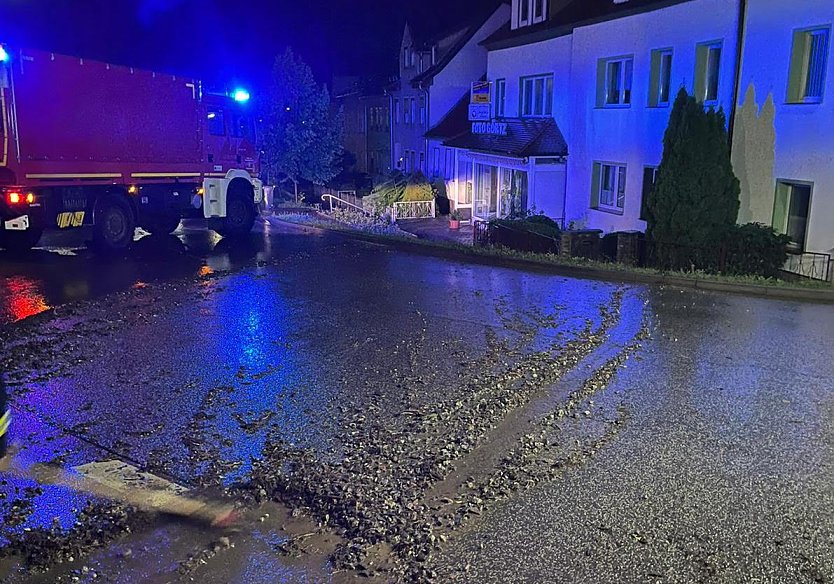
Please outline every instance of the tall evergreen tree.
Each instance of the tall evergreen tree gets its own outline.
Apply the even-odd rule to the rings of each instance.
[[[661,243],[703,248],[715,247],[721,243],[735,224],[738,216],[740,187],[731,165],[729,144],[724,113],[711,107],[708,111],[682,88],[676,98],[664,139],[664,151],[655,186],[651,191],[648,202],[647,233],[654,240]]]
[[[333,110],[326,86],[318,86],[308,65],[289,48],[283,54],[277,57],[273,66],[270,94],[262,113],[263,125],[261,136],[262,163],[269,181],[291,181],[298,200],[298,181],[304,180],[319,184],[323,184],[338,174],[342,123],[341,113]]]

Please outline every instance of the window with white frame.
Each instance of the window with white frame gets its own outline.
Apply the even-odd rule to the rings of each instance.
[[[621,214],[624,209],[626,182],[626,165],[599,162],[594,164],[592,186],[592,199],[591,208]]]
[[[423,125],[426,123],[426,102],[425,97],[420,96],[420,124]]]
[[[520,95],[521,106],[520,111],[522,117],[542,117],[552,115],[553,91],[553,75],[542,75],[538,76],[524,77],[520,81],[521,90]]]
[[[630,105],[631,101],[633,74],[633,57],[620,57],[601,60],[598,69],[598,100],[598,104],[607,107],[622,107]]]
[[[495,82],[495,107],[494,116],[497,118],[505,117],[506,107],[506,79],[497,79]]]
[[[453,178],[454,162],[454,153],[453,149],[447,147],[445,150],[445,171],[444,175],[445,179],[450,180]]]
[[[435,147],[433,151],[433,155],[432,174],[435,175],[439,175],[441,170],[441,152],[439,147]]]
[[[548,2],[545,0],[514,0],[514,5],[516,10],[517,20],[517,26],[521,27],[539,23],[547,19],[547,8]]]
[[[671,73],[673,54],[672,49],[662,49],[652,51],[651,58],[650,84],[649,93],[649,107],[665,107],[670,104],[671,96]]]
[[[778,180],[777,184],[773,215],[773,228],[778,232],[790,236],[789,248],[793,251],[800,252],[805,251],[806,240],[811,206],[812,185],[809,183]]]
[[[818,103],[822,101],[824,92],[825,76],[830,48],[830,26],[799,30],[794,32],[789,76],[788,103]]]
[[[707,105],[717,105],[719,97],[719,84],[721,68],[722,42],[712,42],[697,45],[696,54],[695,97]]]

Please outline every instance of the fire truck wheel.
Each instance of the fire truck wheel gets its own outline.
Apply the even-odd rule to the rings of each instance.
[[[18,232],[10,232],[8,231],[0,232],[0,248],[16,252],[27,251],[34,247],[38,242],[43,232],[42,230],[36,229],[29,229],[29,230]]]
[[[180,217],[176,216],[159,216],[144,220],[141,226],[144,230],[154,235],[167,235],[172,233],[177,229],[180,224]]]
[[[125,249],[133,240],[136,224],[132,210],[127,201],[117,196],[108,196],[99,201],[96,209],[93,236],[93,242],[97,248],[106,251]]]
[[[255,208],[253,203],[251,193],[248,197],[240,194],[235,194],[230,196],[227,202],[226,218],[222,220],[220,227],[220,234],[226,236],[234,236],[245,235],[251,231],[255,221]]]

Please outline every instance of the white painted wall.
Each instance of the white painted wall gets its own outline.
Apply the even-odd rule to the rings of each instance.
[[[471,88],[471,83],[479,80],[486,74],[487,66],[487,51],[480,43],[509,21],[510,15],[510,6],[502,3],[469,41],[435,77],[431,89],[431,94],[429,118],[429,127],[436,125],[460,100]]]
[[[758,121],[751,116],[740,116],[746,121],[736,129],[734,148],[734,164],[742,184],[742,219],[771,224],[776,180],[780,179],[813,182],[813,186],[806,246],[807,250],[828,253],[834,251],[834,127],[834,52],[829,48],[825,89],[822,104],[787,104],[787,90],[794,29],[834,24],[834,0],[749,0],[741,79],[742,99],[748,98],[742,109],[750,107],[753,90]],[[766,145],[758,149],[750,147],[764,141]],[[745,131],[754,137],[745,141]],[[764,140],[758,134],[770,137]]]
[[[569,143],[570,139],[566,131],[570,128],[569,120],[572,91],[570,87],[572,39],[569,35],[532,44],[493,51],[489,53],[488,69],[488,79],[493,82],[502,78],[506,80],[506,96],[505,117],[519,117],[520,95],[520,81],[522,77],[545,74],[554,74],[553,116]]]
[[[694,89],[696,44],[723,39],[719,92],[719,100],[728,117],[733,94],[738,24],[738,0],[694,0],[666,8],[575,29],[573,34],[570,91],[569,129],[562,128],[569,145],[566,218],[605,231],[644,229],[646,224],[639,219],[644,166],[658,166],[662,156],[662,141],[671,107],[649,108],[650,65],[652,49],[673,48],[672,81],[671,86],[673,95],[683,86],[691,93]],[[596,108],[598,59],[632,54],[634,59],[633,90],[630,107],[614,109]],[[621,215],[590,209],[593,167],[595,161],[627,164],[625,212]]]

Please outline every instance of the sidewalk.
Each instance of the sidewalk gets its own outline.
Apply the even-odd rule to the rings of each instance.
[[[429,222],[430,227],[422,233],[435,233],[435,239],[419,235],[413,240],[305,225],[284,221],[274,215],[268,221],[281,225],[285,228],[299,233],[328,232],[353,239],[387,245],[395,249],[461,261],[477,263],[513,269],[530,270],[570,277],[629,283],[638,283],[673,286],[679,288],[738,294],[776,299],[834,304],[834,288],[799,288],[777,285],[747,284],[704,278],[693,278],[667,273],[651,273],[621,269],[550,261],[546,258],[537,258],[531,254],[525,257],[518,257],[503,254],[498,250],[474,247],[471,241],[466,241],[466,247],[460,246],[457,240],[439,237],[444,232],[432,223],[438,220],[413,220]],[[472,227],[466,226],[470,237]],[[409,227],[409,232],[416,233],[413,227]]]
[[[402,220],[398,221],[398,226],[404,231],[414,234],[420,239],[441,242],[449,242],[471,246],[473,245],[473,226],[471,220],[469,224],[461,224],[460,229],[456,230],[450,229],[448,218],[442,217],[425,219],[416,219]]]

